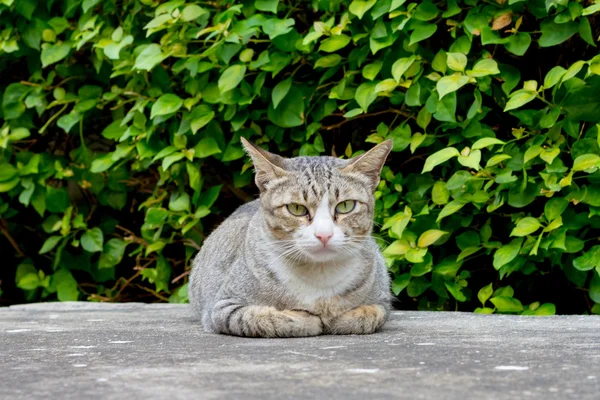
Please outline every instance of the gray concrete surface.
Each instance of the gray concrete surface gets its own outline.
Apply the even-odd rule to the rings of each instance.
[[[458,313],[396,312],[382,332],[371,336],[326,336],[302,339],[247,339],[203,333],[186,305],[167,305],[69,303],[45,303],[0,309],[0,399],[287,399],[520,399],[527,398],[560,399],[600,399],[600,317],[573,316],[547,317],[488,316]]]

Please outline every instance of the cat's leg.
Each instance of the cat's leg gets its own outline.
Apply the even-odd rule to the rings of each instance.
[[[383,326],[387,319],[388,311],[384,306],[375,304],[373,305],[363,305],[348,311],[336,317],[329,322],[326,328],[326,333],[343,335],[346,334],[368,334],[376,332]]]
[[[299,337],[316,336],[323,333],[323,323],[319,317],[302,310],[278,310],[272,306],[244,305],[235,299],[219,300],[212,309],[211,317],[216,332],[239,336],[256,337]]]

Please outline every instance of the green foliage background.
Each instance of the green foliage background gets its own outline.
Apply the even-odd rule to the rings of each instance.
[[[348,158],[388,138],[394,139],[394,150],[383,172],[376,207],[377,232],[392,274],[399,308],[535,314],[600,312],[600,57],[597,50],[600,4],[585,0],[344,1],[340,0],[155,1],[151,0],[0,0],[0,89],[2,96],[0,131],[0,295],[4,303],[47,300],[156,301],[186,302],[189,263],[205,236],[238,205],[256,196],[250,165],[239,144],[241,136],[282,155],[334,155]]]

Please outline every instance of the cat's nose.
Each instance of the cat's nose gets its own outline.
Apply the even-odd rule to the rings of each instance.
[[[332,233],[315,233],[315,236],[325,245],[327,245],[328,242],[333,235]]]

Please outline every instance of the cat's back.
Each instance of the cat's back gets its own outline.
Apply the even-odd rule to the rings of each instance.
[[[236,255],[243,243],[251,220],[261,207],[258,199],[241,206],[213,231],[205,240],[199,253],[194,261],[194,267],[198,263],[209,263],[215,260],[224,260]]]
[[[211,296],[207,291],[216,290],[226,271],[240,255],[243,250],[243,246],[252,218],[261,210],[258,199],[241,206],[213,231],[205,240],[199,252],[194,259],[190,278],[189,287],[190,303],[201,302],[199,294],[203,292],[202,297]]]

